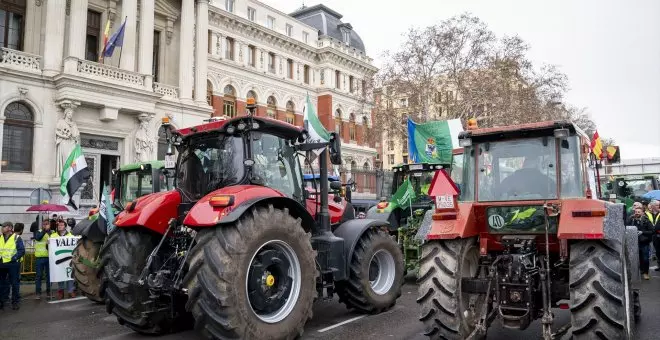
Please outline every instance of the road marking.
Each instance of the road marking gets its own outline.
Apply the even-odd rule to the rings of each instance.
[[[80,300],[87,299],[87,297],[75,297],[77,298],[72,298],[59,300],[55,301],[50,301],[47,303],[51,304],[67,302],[77,301]]]
[[[358,320],[367,316],[368,315],[362,315],[355,317],[338,323],[334,325],[318,330],[319,333],[322,333],[333,329],[344,325]]]

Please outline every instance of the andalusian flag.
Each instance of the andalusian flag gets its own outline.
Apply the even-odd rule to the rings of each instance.
[[[73,200],[73,196],[78,189],[85,183],[91,174],[89,170],[80,145],[76,143],[76,145],[67,159],[67,160],[61,175],[61,180],[60,191],[62,195],[62,204],[69,205],[78,210]]]
[[[600,160],[602,158],[603,148],[602,140],[601,140],[597,131],[593,134],[593,138],[591,142],[591,149],[593,154],[595,155],[596,159]]]
[[[458,135],[463,129],[460,119],[455,119],[443,121],[433,121],[419,124],[408,118],[408,144],[411,163],[422,163],[443,164],[452,165],[452,150],[458,147]]]
[[[309,94],[307,94],[306,102],[303,108],[303,114],[304,124],[305,128],[309,134],[309,138],[310,142],[328,142],[330,139],[330,134],[324,127],[317,116],[316,111],[310,99]],[[322,149],[318,149],[313,151],[318,155],[322,152]]]

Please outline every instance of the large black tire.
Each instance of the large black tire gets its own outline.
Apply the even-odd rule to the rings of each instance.
[[[94,242],[83,236],[79,240],[72,253],[71,266],[73,269],[73,277],[77,287],[80,292],[89,299],[98,303],[104,303],[104,299],[101,295],[101,282],[98,267],[98,256],[103,243],[101,242]]]
[[[570,307],[573,339],[577,340],[590,339],[628,339],[628,330],[634,323],[631,316],[633,312],[632,291],[629,286],[630,280],[629,275],[623,275],[626,270],[623,265],[622,246],[620,242],[606,240],[578,241],[570,245],[570,260],[569,267],[570,289]]]
[[[173,320],[169,308],[155,309],[162,303],[152,296],[146,286],[139,286],[134,282],[140,275],[146,264],[149,254],[153,251],[159,240],[158,236],[141,229],[130,229],[118,228],[109,235],[101,249],[100,257],[101,261],[102,275],[101,293],[106,299],[106,308],[108,312],[116,315],[120,323],[142,334],[161,334],[184,328],[184,314],[177,314]],[[125,283],[129,278],[133,283]]]
[[[312,306],[317,295],[316,284],[318,273],[315,263],[316,252],[312,248],[310,240],[311,235],[303,230],[300,219],[295,219],[289,215],[288,209],[278,210],[271,205],[267,208],[257,208],[246,214],[236,224],[203,230],[197,236],[197,244],[193,247],[189,260],[189,271],[184,279],[184,286],[188,289],[189,297],[186,309],[192,312],[195,322],[195,328],[209,339],[293,339],[301,335],[305,324],[312,316]],[[275,240],[285,243],[295,255],[299,263],[300,275],[298,279],[300,286],[298,299],[284,318],[276,322],[270,322],[258,316],[251,304],[248,293],[248,272],[252,267],[253,259],[265,244]]]
[[[479,253],[476,238],[432,241],[422,244],[422,256],[420,260],[420,275],[418,281],[419,286],[417,302],[420,306],[422,311],[420,319],[423,323],[425,328],[425,335],[432,339],[461,340],[467,338],[475,328],[475,318],[468,318],[465,312],[465,300],[468,296],[461,291],[462,278],[466,276],[475,277],[478,273]],[[477,306],[480,313],[481,305]]]
[[[340,301],[346,304],[347,308],[356,310],[363,313],[377,314],[392,308],[401,294],[402,286],[404,282],[404,262],[403,255],[399,246],[388,233],[380,230],[370,229],[365,232],[358,241],[351,259],[349,280],[336,282],[336,290]],[[374,288],[370,279],[374,279]],[[382,281],[382,286],[378,284]]]

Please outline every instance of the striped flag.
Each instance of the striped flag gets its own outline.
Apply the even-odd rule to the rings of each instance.
[[[117,31],[110,37],[108,41],[105,45],[103,55],[106,57],[111,57],[114,51],[115,47],[119,46],[121,47],[123,46],[123,42],[126,23],[126,18],[123,23],[120,27],[118,31]]]
[[[410,163],[422,163],[451,164],[452,160],[452,150],[458,147],[458,135],[463,129],[460,119],[456,119],[441,121],[432,121],[424,123],[415,123],[412,119],[408,118],[407,122],[408,132],[408,146]]]
[[[305,128],[309,134],[309,138],[310,142],[328,142],[330,139],[330,134],[324,127],[320,121],[316,113],[316,110],[310,100],[309,94],[307,94],[306,102],[303,108],[303,114],[304,124]],[[318,149],[313,151],[318,155],[324,150],[322,149]]]
[[[101,200],[99,206],[99,217],[97,221],[101,230],[105,232],[106,235],[109,235],[115,228],[113,223],[114,219],[114,215],[113,208],[111,203],[108,199],[108,190],[107,186],[104,186],[102,195]]]
[[[62,204],[69,205],[76,209],[78,209],[73,201],[73,196],[78,189],[87,181],[91,173],[88,167],[80,145],[76,143],[76,145],[67,159],[61,177],[60,191],[62,195]]]
[[[103,49],[99,57],[99,62],[103,62],[109,36],[110,26],[110,20],[107,20],[106,25],[104,32],[103,43]]]
[[[597,160],[601,160],[603,151],[603,146],[602,141],[597,131],[593,134],[593,138],[591,142],[591,149]]]

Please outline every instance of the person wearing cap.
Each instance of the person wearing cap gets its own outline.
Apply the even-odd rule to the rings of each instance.
[[[22,240],[19,235],[14,234],[14,225],[10,222],[4,222],[2,226],[2,234],[0,237],[0,256],[1,260],[0,269],[0,309],[4,309],[4,305],[9,301],[9,291],[11,286],[12,295],[11,297],[12,309],[18,310],[20,302],[20,281],[19,277],[20,273],[20,263],[25,253],[25,248]]]

